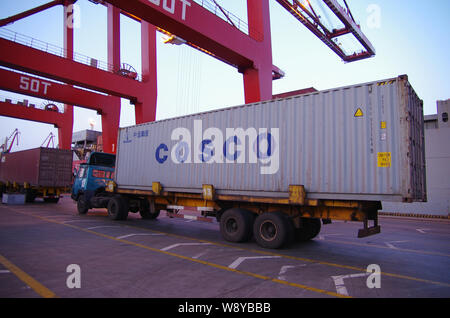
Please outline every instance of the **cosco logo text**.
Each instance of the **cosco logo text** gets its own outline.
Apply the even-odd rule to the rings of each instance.
[[[240,128],[226,128],[225,133],[220,129],[215,127],[210,127],[203,131],[202,120],[194,120],[194,128],[193,135],[189,129],[182,127],[174,129],[171,134],[171,138],[172,144],[168,145],[164,143],[160,143],[155,150],[155,158],[158,163],[163,164],[170,158],[173,163],[178,164],[189,164],[193,163],[198,164],[242,164],[247,163],[260,165],[260,174],[274,174],[278,172],[279,168],[279,128],[261,128],[257,129],[252,127],[246,129]]]

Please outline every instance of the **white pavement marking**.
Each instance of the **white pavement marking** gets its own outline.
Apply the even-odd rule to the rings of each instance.
[[[165,251],[181,246],[191,246],[206,245],[210,245],[213,243],[178,243],[162,248],[161,247],[161,251]]]
[[[116,237],[116,239],[122,239],[127,238],[133,236],[142,236],[146,235],[155,236],[165,235],[161,233],[131,233],[133,234],[129,234],[121,236]]]
[[[63,217],[67,218],[68,216],[69,218],[72,216],[68,215],[45,215],[41,217],[48,218],[56,218]]]
[[[232,263],[228,266],[229,268],[236,269],[240,264],[246,260],[251,259],[264,259],[275,258],[279,258],[282,256],[255,256],[251,257],[240,257],[238,258]]]
[[[284,275],[289,269],[297,267],[302,267],[307,265],[305,264],[302,264],[298,265],[290,265],[282,266],[279,273],[278,279],[286,281],[287,280],[285,276]]]
[[[88,230],[96,229],[101,228],[109,228],[116,227],[120,227],[122,226],[114,225],[105,225],[103,226],[97,226],[86,228]]]
[[[402,241],[396,241],[384,242],[386,246],[387,245],[389,248],[396,249],[397,249],[397,247],[390,243],[400,243],[409,242],[405,240]]]
[[[62,222],[64,224],[76,222],[95,222],[95,220],[71,220]]]
[[[428,231],[430,229],[417,229],[415,230],[423,234],[428,234],[424,231]]]
[[[327,234],[323,235],[319,235],[318,238],[320,240],[325,240],[325,237],[328,236],[335,236],[344,235],[342,234]]]
[[[208,253],[208,251],[204,251],[200,253],[193,256],[192,257],[193,259],[197,259],[201,257],[202,256],[203,256]]]
[[[363,277],[368,276],[372,273],[369,273],[365,272],[367,273],[362,273],[347,275],[336,276],[332,276],[332,278],[336,287],[337,294],[338,293],[342,295],[349,296],[348,292],[345,286],[344,279],[350,278]]]
[[[9,273],[11,272],[8,270],[0,270],[0,274],[4,274]]]

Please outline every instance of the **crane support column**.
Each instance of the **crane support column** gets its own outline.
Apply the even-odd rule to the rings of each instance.
[[[270,18],[269,5],[268,0],[255,1],[251,0],[247,0],[247,5],[249,32],[250,37],[261,40],[261,46],[253,62],[253,67],[240,70],[243,74],[244,80],[245,103],[250,103],[273,99],[272,98],[272,56],[271,41]]]
[[[65,57],[72,60],[73,59],[74,45],[74,39],[73,24],[71,19],[73,18],[73,1],[67,0],[64,1],[63,20],[63,27],[64,45]],[[58,141],[60,149],[71,149],[72,138],[73,124],[74,121],[73,116],[73,105],[64,104],[64,124],[58,125]]]
[[[144,86],[143,93],[135,105],[135,110],[136,124],[154,121],[156,118],[157,96],[157,58],[156,35],[156,27],[149,23],[142,20],[141,23],[141,45],[142,67],[142,81]]]
[[[115,153],[117,148],[116,144],[117,140],[120,118],[121,101],[120,97],[112,96],[110,105],[102,105],[107,111],[102,111],[102,127],[103,151],[107,153]],[[107,27],[108,49],[108,63],[112,69],[109,71],[116,72],[121,68],[120,55],[120,9],[108,4],[107,13]]]

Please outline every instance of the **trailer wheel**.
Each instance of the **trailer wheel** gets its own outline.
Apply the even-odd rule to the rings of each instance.
[[[108,207],[107,208],[109,217],[114,220],[126,220],[128,216],[129,206],[128,208],[128,203],[125,198],[124,198],[120,196],[115,196],[110,199],[108,203]]]
[[[301,221],[302,226],[298,229],[295,229],[295,236],[297,241],[302,242],[308,241],[312,239],[317,236],[320,232],[321,228],[321,223],[320,219],[314,218],[302,218]]]
[[[160,210],[156,209],[154,202],[151,203],[147,200],[141,200],[139,206],[139,210],[140,214],[143,219],[155,219],[159,216],[160,212]]]
[[[35,201],[36,195],[32,189],[24,189],[23,192],[25,195],[25,202],[28,203],[33,203]]]
[[[77,204],[77,209],[79,214],[82,215],[86,214],[87,213],[89,209],[88,205],[86,201],[86,198],[84,194],[82,194],[78,197]]]
[[[220,219],[220,230],[222,235],[225,240],[232,242],[242,242],[246,241],[250,239],[252,235],[252,229],[254,218],[252,212],[243,209],[235,208],[226,210],[221,216]]]
[[[44,202],[49,203],[55,203],[55,204],[59,202],[59,197],[53,197],[49,198],[44,198]]]
[[[277,249],[288,243],[292,240],[293,236],[293,226],[291,221],[281,212],[268,212],[260,215],[256,218],[253,229],[255,237],[256,242],[262,247],[266,248]]]

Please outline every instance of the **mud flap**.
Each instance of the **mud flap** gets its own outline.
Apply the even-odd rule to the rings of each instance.
[[[367,237],[372,235],[379,234],[381,231],[381,229],[379,225],[375,225],[377,226],[370,227],[366,227],[358,231],[358,238],[360,238]]]

